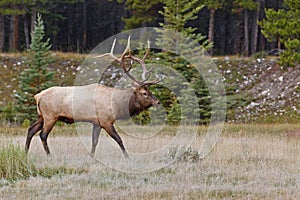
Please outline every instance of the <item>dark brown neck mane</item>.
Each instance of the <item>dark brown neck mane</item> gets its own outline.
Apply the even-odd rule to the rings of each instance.
[[[141,112],[147,109],[147,108],[142,105],[142,101],[141,103],[134,92],[130,98],[129,105],[129,111],[130,117],[137,115]]]

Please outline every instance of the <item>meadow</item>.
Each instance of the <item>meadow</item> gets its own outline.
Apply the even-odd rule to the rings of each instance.
[[[102,131],[95,158],[90,158],[89,154],[91,139],[91,127],[81,127],[79,135],[74,126],[57,125],[48,137],[48,142],[52,157],[47,157],[41,144],[39,137],[35,136],[31,145],[28,157],[35,171],[24,176],[23,172],[16,171],[17,176],[11,180],[0,177],[0,200],[13,199],[97,199],[274,199],[300,199],[300,137],[299,110],[299,85],[297,81],[299,74],[299,66],[293,70],[284,71],[273,65],[273,61],[259,59],[246,61],[242,59],[232,58],[228,60],[217,58],[219,67],[229,85],[236,85],[238,90],[243,93],[251,90],[254,101],[238,110],[241,114],[234,112],[227,116],[230,122],[245,121],[245,116],[252,116],[253,122],[264,122],[269,124],[250,123],[246,124],[226,124],[219,138],[217,143],[207,156],[202,156],[201,151],[204,136],[207,130],[206,126],[200,126],[197,135],[190,147],[182,150],[175,145],[169,145],[179,131],[183,137],[190,134],[191,130],[196,127],[185,127],[181,130],[174,126],[168,126],[158,134],[153,135],[154,128],[159,131],[160,127],[144,128],[127,127],[125,132],[131,135],[120,132],[131,159],[125,160],[117,144]],[[0,121],[0,176],[2,171],[2,158],[7,159],[12,163],[18,159],[27,160],[27,156],[22,152],[25,144],[27,128],[11,127],[11,123],[17,121],[13,112],[11,116],[11,122]],[[27,67],[23,54],[14,55],[10,54],[0,54],[0,61],[1,69],[0,76],[2,81],[0,105],[1,110],[11,102],[17,90],[19,72]],[[58,85],[73,85],[76,74],[80,72],[84,55],[63,54],[58,52],[53,52],[56,61],[51,67],[56,73],[56,81]],[[4,146],[12,147],[14,151],[21,153],[21,157],[8,152],[6,156],[2,152]],[[157,152],[157,158],[147,158],[147,152]],[[13,166],[7,165],[10,171],[14,171]],[[144,155],[143,159],[136,160],[140,155]],[[29,168],[26,162],[21,167]],[[276,93],[279,98],[272,99]],[[3,117],[7,118],[6,114],[2,111]],[[160,152],[161,147],[164,151]]]
[[[89,132],[84,135],[78,135],[74,126],[56,126],[48,139],[49,147],[53,156],[47,157],[37,136],[33,139],[29,155],[37,167],[59,168],[63,167],[71,172],[61,171],[50,177],[38,175],[9,182],[4,179],[0,180],[0,199],[112,199],[300,199],[300,124],[226,124],[216,145],[206,157],[197,159],[201,135],[206,132],[206,127],[200,127],[198,135],[194,140],[191,147],[185,150],[184,157],[179,157],[176,161],[161,168],[150,172],[127,172],[109,167],[97,159],[103,155],[115,156],[115,163],[125,162],[120,151],[113,152],[116,144],[102,132],[102,140],[108,139],[99,145],[95,159],[89,157],[89,149],[85,145],[85,141],[91,141]],[[133,142],[133,138],[121,133],[123,140],[127,150],[140,152],[163,146],[174,138],[173,130],[177,127],[168,127],[160,134],[153,136],[145,147],[143,142]],[[0,132],[0,142],[5,143],[10,142],[23,147],[27,130],[23,128],[1,127]],[[169,148],[169,153],[161,156],[167,160],[171,158],[173,149]],[[133,132],[139,129],[128,127]],[[144,165],[151,165],[151,160]]]

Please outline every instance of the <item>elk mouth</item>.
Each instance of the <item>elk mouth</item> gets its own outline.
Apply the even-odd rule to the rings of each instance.
[[[152,105],[155,106],[156,106],[160,105],[160,101],[159,100],[155,100],[157,101],[154,101]]]

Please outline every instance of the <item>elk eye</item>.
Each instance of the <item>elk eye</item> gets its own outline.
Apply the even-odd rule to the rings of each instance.
[[[145,93],[144,91],[143,94],[146,98],[147,94],[146,91]]]

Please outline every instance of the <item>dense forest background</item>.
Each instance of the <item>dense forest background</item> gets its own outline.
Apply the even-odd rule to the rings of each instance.
[[[94,48],[99,43],[109,37],[126,29],[148,26],[159,26],[159,22],[164,22],[164,17],[158,12],[163,10],[164,4],[162,0],[147,1],[135,0],[63,0],[47,1],[43,0],[29,1],[22,1],[4,0],[0,2],[0,52],[13,51],[20,51],[28,49],[30,44],[30,33],[33,27],[37,12],[42,13],[46,29],[46,36],[50,38],[53,51],[63,51],[83,53],[88,52]],[[208,36],[209,40],[213,42],[214,46],[211,52],[215,55],[228,55],[237,54],[248,56],[260,51],[265,51],[269,52],[273,50],[281,47],[279,40],[269,41],[262,35],[258,22],[265,18],[265,9],[270,8],[277,10],[282,8],[282,0],[199,0],[199,4],[203,4],[205,6],[199,11],[197,19],[189,21],[188,26],[195,27],[199,33]]]

